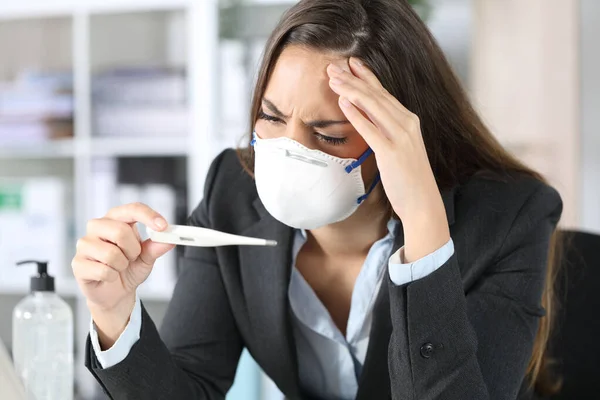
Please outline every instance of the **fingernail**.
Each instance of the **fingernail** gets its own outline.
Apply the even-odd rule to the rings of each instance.
[[[338,85],[342,83],[342,80],[336,77],[330,79],[331,84]]]
[[[157,228],[162,229],[166,227],[166,222],[163,218],[157,217],[156,219],[155,217],[154,223]]]
[[[340,74],[344,72],[342,68],[341,69],[338,65],[331,63],[333,64],[330,64],[331,71],[335,73]]]
[[[340,103],[343,107],[347,108],[350,107],[351,104],[348,99],[344,97],[340,97]]]

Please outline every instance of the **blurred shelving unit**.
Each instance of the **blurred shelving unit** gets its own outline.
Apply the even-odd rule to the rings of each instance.
[[[206,172],[214,156],[224,148],[237,145],[247,129],[245,120],[254,73],[262,45],[283,11],[295,1],[141,0],[22,0],[17,2],[0,2],[0,126],[0,198],[6,182],[22,184],[30,179],[63,183],[60,234],[63,248],[50,269],[57,278],[57,292],[75,303],[76,333],[76,388],[79,399],[103,398],[92,376],[84,369],[82,351],[89,326],[89,315],[85,302],[70,272],[70,260],[75,251],[76,239],[84,234],[86,221],[122,200],[153,193],[155,200],[178,208],[171,214],[175,220],[190,212],[201,200]],[[12,302],[27,293],[29,271],[20,271],[18,280],[0,280],[0,337],[9,337]],[[244,355],[229,399],[262,399],[260,372],[248,355]],[[174,280],[164,280],[163,274],[152,283],[150,279],[140,287],[139,294],[159,321],[172,294]],[[69,128],[56,133],[49,126],[48,109],[36,109],[36,117],[31,125],[31,107],[23,111],[7,92],[7,88],[38,104],[38,95],[44,99],[40,107],[50,107],[51,115]],[[13,254],[2,254],[3,227],[0,223],[0,271],[12,268]],[[19,127],[1,118],[7,109],[26,112],[26,119],[18,119]],[[146,168],[155,164],[170,165],[153,181],[153,171]],[[9,218],[0,200],[0,222]],[[229,106],[225,113],[223,103]]]
[[[149,138],[122,138],[96,138],[92,139],[91,148],[91,154],[94,156],[115,157],[124,156],[137,156],[141,157],[158,156],[175,156],[173,157],[187,156],[188,152],[187,140],[176,140],[166,137],[152,137],[150,141]]]
[[[64,279],[61,281],[56,283],[56,291],[61,297],[66,298],[75,298],[79,296],[79,289],[74,279]],[[29,282],[25,282],[21,284],[7,284],[0,282],[0,291],[1,295],[21,296],[24,297],[29,293]]]
[[[76,141],[72,139],[62,139],[60,140],[54,140],[46,143],[32,144],[21,144],[1,145],[0,150],[0,159],[30,159],[35,158],[40,159],[75,158]]]

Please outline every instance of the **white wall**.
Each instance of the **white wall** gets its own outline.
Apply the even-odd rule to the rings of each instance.
[[[473,1],[476,15],[473,32],[472,77],[472,87],[476,105],[487,124],[505,146],[527,164],[543,174],[561,194],[565,205],[561,225],[565,227],[580,227],[580,183],[581,177],[580,156],[581,140],[580,136],[579,45],[579,6],[577,1],[551,0],[513,0],[491,1]]]
[[[599,42],[600,36],[600,0],[580,0],[581,23],[580,28],[581,78],[580,82],[581,88],[581,131],[582,136],[581,151],[582,184],[581,188],[580,215],[581,227],[586,230],[600,233],[600,46]]]

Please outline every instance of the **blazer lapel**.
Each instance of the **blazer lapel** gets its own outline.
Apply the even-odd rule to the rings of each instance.
[[[265,371],[291,399],[299,396],[298,374],[295,347],[288,296],[288,290],[291,273],[293,229],[281,223],[272,217],[257,198],[254,203],[260,219],[242,233],[243,235],[277,240],[278,245],[274,247],[239,246],[240,271],[250,324],[256,343],[252,351],[253,355],[261,365]]]

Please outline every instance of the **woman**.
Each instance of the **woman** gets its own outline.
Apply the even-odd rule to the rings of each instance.
[[[536,174],[509,156],[493,138],[471,107],[434,39],[405,0],[303,0],[286,13],[269,40],[253,99],[251,120],[254,130],[250,148],[238,152],[227,150],[217,157],[209,171],[203,200],[190,217],[189,224],[244,235],[278,240],[278,247],[186,248],[180,275],[160,335],[136,295],[136,288],[149,275],[154,261],[173,246],[141,241],[133,225],[138,221],[161,231],[168,222],[144,204],[131,204],[111,209],[104,218],[90,221],[87,235],[79,241],[72,267],[94,318],[87,350],[87,366],[114,399],[222,399],[232,383],[242,348],[246,348],[289,399],[531,399],[544,392],[545,350],[553,311],[551,305],[554,270],[548,256],[562,204],[559,195]]]

